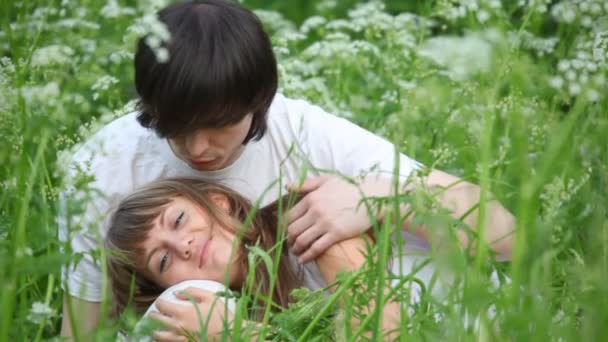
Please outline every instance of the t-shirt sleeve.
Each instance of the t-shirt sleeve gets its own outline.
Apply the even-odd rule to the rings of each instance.
[[[99,302],[102,298],[102,276],[100,254],[96,252],[103,246],[103,239],[108,217],[112,208],[110,203],[115,203],[119,195],[119,189],[130,189],[130,182],[123,156],[128,153],[107,147],[102,141],[107,141],[106,136],[101,136],[105,139],[92,139],[76,151],[64,171],[64,186],[59,198],[59,209],[57,221],[60,239],[65,247],[70,246],[72,255],[75,255],[75,261],[65,266],[62,273],[64,290],[69,294],[75,297],[94,302]]]
[[[102,274],[99,261],[94,258],[92,252],[100,248],[102,240],[101,236],[104,207],[107,207],[102,196],[94,194],[93,191],[77,190],[75,185],[77,177],[85,176],[81,170],[70,169],[65,178],[66,185],[59,197],[59,210],[57,219],[60,239],[65,245],[70,247],[72,254],[76,256],[75,261],[65,266],[62,273],[64,290],[72,296],[92,302],[100,302],[102,297],[101,286]]]
[[[373,174],[392,178],[395,171],[396,159],[399,163],[398,174],[401,181],[405,181],[410,174],[422,165],[402,153],[395,154],[395,146],[385,139],[347,120],[328,113],[319,107],[300,100],[292,102],[290,110],[301,113],[301,136],[307,141],[306,145],[310,147],[308,154],[314,167],[321,169],[330,169],[335,170],[346,176],[355,177]]]

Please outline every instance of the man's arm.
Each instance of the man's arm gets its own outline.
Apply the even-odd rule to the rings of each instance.
[[[61,330],[61,336],[66,337],[70,340],[82,340],[82,337],[91,333],[96,327],[99,320],[100,310],[100,302],[89,302],[67,294],[64,295],[63,308],[63,314]],[[75,322],[71,321],[71,317],[76,318]],[[70,307],[72,311],[70,315]]]
[[[341,272],[347,272],[359,269],[366,261],[365,256],[366,244],[372,243],[367,234],[362,236],[348,239],[334,244],[318,257],[316,261],[320,271],[327,282],[332,284],[336,279],[336,275]],[[386,335],[385,338],[392,339],[398,337],[393,334],[400,321],[400,304],[391,300],[384,304],[382,311],[382,328]],[[376,304],[372,299],[364,309],[369,313],[375,309]],[[361,323],[358,319],[354,318],[350,322],[353,328],[359,327]],[[333,293],[339,288],[335,286],[331,288]],[[367,338],[372,338],[371,334],[366,333]],[[385,291],[390,290],[386,286]]]
[[[299,254],[302,262],[310,261],[336,243],[363,233],[371,226],[373,220],[383,220],[385,210],[381,210],[377,217],[370,217],[364,205],[358,205],[363,197],[385,197],[394,194],[394,186],[389,178],[369,176],[357,186],[351,184],[338,177],[332,176],[322,176],[306,180],[300,187],[292,187],[292,189],[307,193],[300,202],[289,211],[287,219],[290,223],[288,227],[288,239],[295,253]],[[410,187],[441,188],[437,195],[437,202],[450,211],[451,216],[458,219],[470,212],[463,221],[474,231],[478,228],[478,209],[472,210],[478,205],[480,198],[480,190],[478,186],[438,170],[432,170],[429,175],[409,185]],[[509,259],[513,241],[514,217],[497,201],[493,200],[486,203],[484,242],[503,259]],[[416,227],[416,234],[428,240],[432,227]],[[470,242],[465,232],[459,232],[458,237],[463,246],[468,248]],[[409,230],[411,226],[411,220],[407,219],[403,228]],[[403,204],[401,208],[402,214],[409,210],[407,204]]]
[[[450,211],[451,216],[458,219],[465,216],[462,221],[476,233],[481,226],[485,228],[483,239],[499,258],[510,259],[514,238],[515,220],[514,216],[489,194],[489,199],[485,205],[485,218],[483,226],[479,224],[479,211],[477,207],[480,201],[481,193],[479,186],[462,180],[454,176],[438,170],[433,170],[423,181],[423,186],[430,188],[439,188],[437,199],[442,206]],[[459,240],[463,246],[475,252],[475,246],[470,246],[469,236],[465,231],[459,230],[457,234]],[[429,241],[432,227],[416,227],[416,234]],[[411,229],[411,220],[407,220],[404,224],[404,229]]]

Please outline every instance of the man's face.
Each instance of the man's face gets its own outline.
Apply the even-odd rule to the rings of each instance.
[[[250,129],[253,115],[249,113],[242,120],[235,124],[219,128],[211,128],[199,130],[192,134],[186,136],[168,139],[170,145],[176,156],[187,163],[194,169],[201,171],[210,171],[222,169],[232,164],[241,154],[244,147],[242,144]]]

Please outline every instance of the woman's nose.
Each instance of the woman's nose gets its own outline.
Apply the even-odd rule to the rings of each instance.
[[[194,247],[193,241],[195,240],[191,237],[182,237],[184,238],[179,239],[181,238],[176,239],[175,244],[175,248],[178,253],[181,257],[185,259],[189,259],[192,256]]]

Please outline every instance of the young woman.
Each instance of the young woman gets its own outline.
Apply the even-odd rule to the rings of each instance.
[[[313,289],[322,288],[335,281],[338,272],[358,269],[365,262],[366,244],[373,241],[368,235],[343,241],[330,248],[313,262],[301,266],[284,242],[284,227],[279,226],[281,212],[291,206],[298,198],[287,196],[257,211],[247,199],[223,186],[195,179],[170,179],[155,182],[133,193],[122,201],[112,216],[105,242],[108,249],[108,266],[114,298],[114,314],[118,315],[131,303],[139,314],[144,312],[166,288],[186,280],[199,279],[218,281],[238,291],[242,288],[249,273],[254,272],[253,292],[268,295],[271,291],[269,270],[261,264],[250,270],[247,260],[247,246],[257,246],[268,252],[273,258],[280,253],[276,278],[271,299],[283,309],[289,305],[291,290],[304,286]],[[193,311],[151,316],[169,326],[168,331],[157,332],[156,339],[174,340],[183,328],[198,322],[197,313]],[[397,303],[389,303],[385,308],[383,324],[388,332],[399,320]],[[208,334],[217,334],[222,328],[223,305],[216,305],[208,314],[214,317],[215,326],[209,326]],[[406,273],[410,272],[423,257],[412,255],[401,259]],[[420,275],[425,282],[430,279],[432,271],[427,265]],[[424,249],[410,241],[404,248],[415,252]],[[200,303],[204,302],[204,292],[190,291]],[[261,317],[261,312],[253,310],[252,317]],[[157,307],[163,313],[163,305],[157,302]]]

